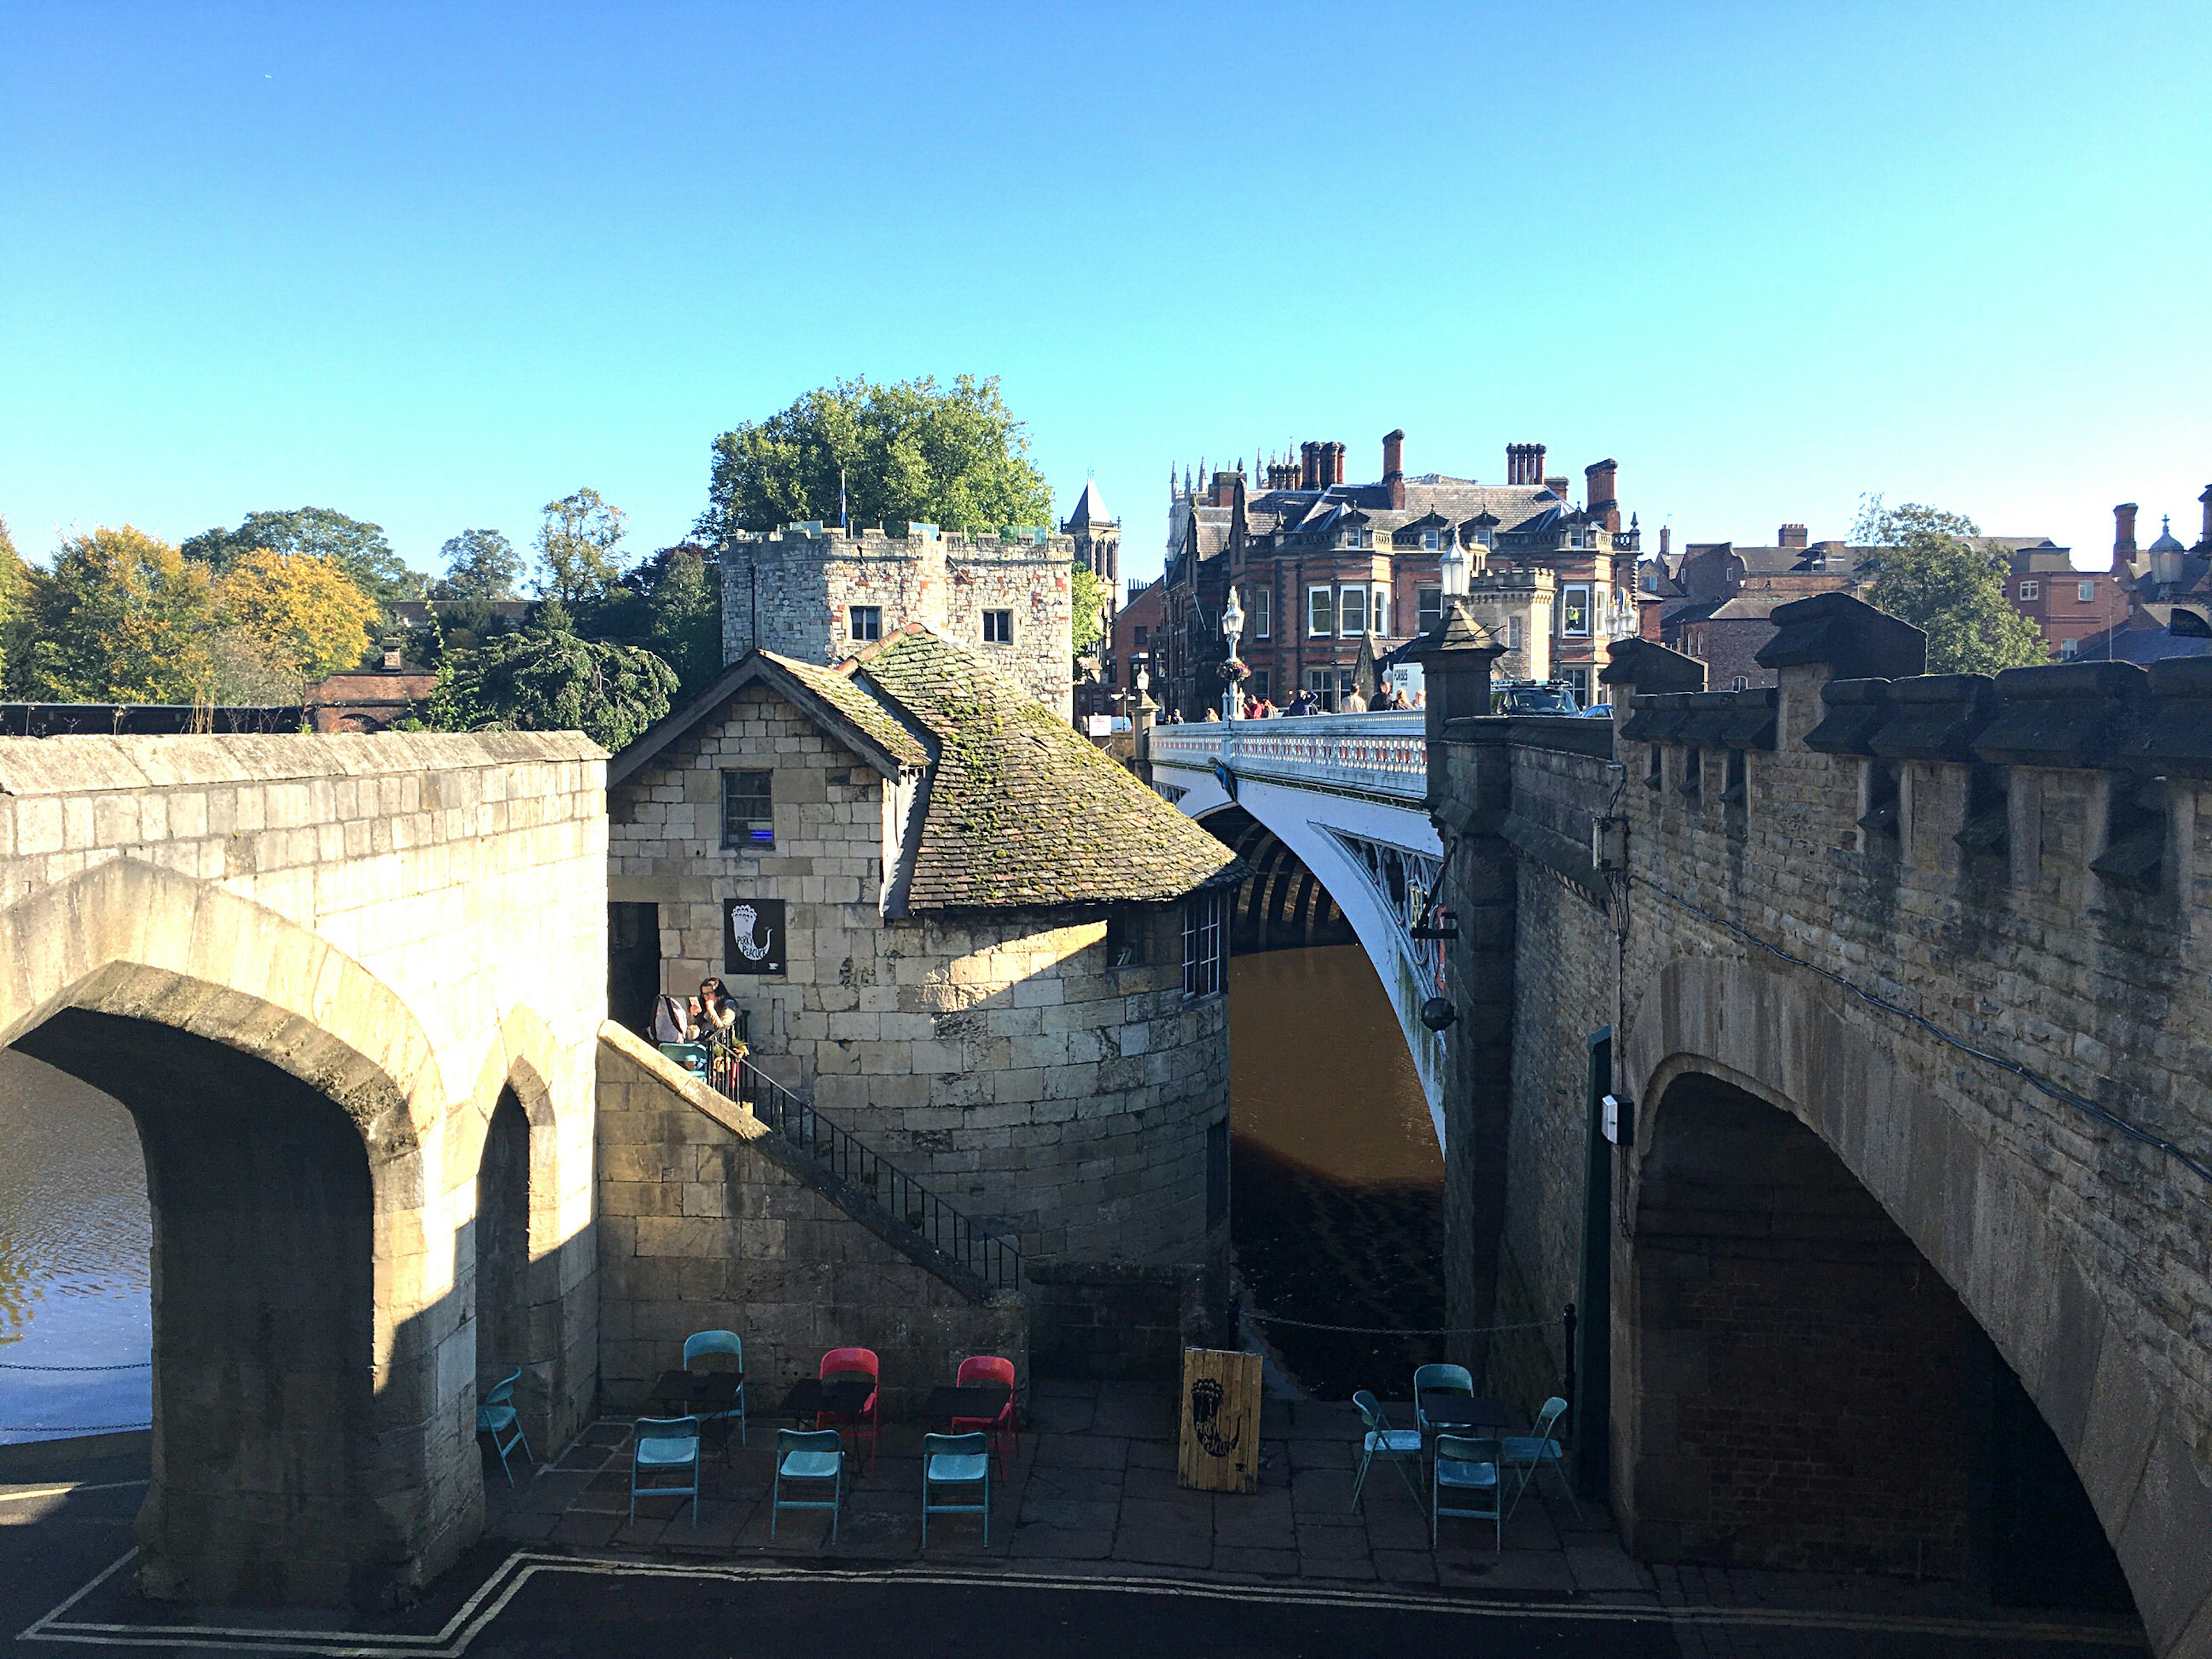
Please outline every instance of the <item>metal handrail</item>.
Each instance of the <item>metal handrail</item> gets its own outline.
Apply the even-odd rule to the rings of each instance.
[[[810,1103],[732,1050],[716,1049],[710,1059],[708,1082],[721,1094],[747,1109],[793,1147],[820,1166],[854,1200],[869,1206],[884,1223],[905,1233],[993,1290],[1019,1290],[1022,1273],[1022,1253],[1016,1241],[988,1231],[841,1127],[820,1115]]]

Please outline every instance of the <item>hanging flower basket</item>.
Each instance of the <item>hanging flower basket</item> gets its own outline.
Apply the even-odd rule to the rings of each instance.
[[[1220,665],[1220,675],[1224,681],[1241,683],[1250,678],[1251,669],[1238,658],[1231,657]]]

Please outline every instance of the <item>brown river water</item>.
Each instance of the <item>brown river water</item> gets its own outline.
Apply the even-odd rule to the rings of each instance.
[[[1232,959],[1231,969],[1232,1109],[1232,1237],[1248,1312],[1287,1322],[1407,1329],[1445,1324],[1441,1267],[1443,1164],[1425,1100],[1384,990],[1360,947],[1344,945],[1269,952]],[[1439,1338],[1323,1332],[1267,1322],[1259,1327],[1299,1382],[1319,1397],[1341,1399],[1364,1386],[1387,1399],[1406,1396],[1413,1367],[1442,1356]]]

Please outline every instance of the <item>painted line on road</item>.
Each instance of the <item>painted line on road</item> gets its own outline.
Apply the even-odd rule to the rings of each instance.
[[[910,1567],[866,1568],[729,1563],[652,1563],[617,1557],[545,1555],[519,1550],[506,1559],[436,1632],[414,1634],[197,1626],[124,1625],[70,1620],[67,1613],[135,1557],[134,1549],[23,1632],[21,1638],[108,1647],[165,1647],[322,1656],[340,1659],[457,1659],[539,1574],[769,1584],[845,1583],[1114,1594],[1360,1610],[1386,1610],[1489,1619],[1809,1630],[1941,1636],[1985,1641],[2062,1643],[2142,1650],[2142,1639],[2123,1630],[2036,1620],[1996,1620],[1730,1607],[1678,1607],[1466,1600],[1438,1594],[1268,1584],[1232,1584],[1164,1577]]]
[[[145,1479],[119,1482],[91,1484],[67,1484],[33,1489],[0,1492],[0,1504],[20,1502],[39,1498],[77,1493],[102,1492],[143,1486],[149,1484]]]

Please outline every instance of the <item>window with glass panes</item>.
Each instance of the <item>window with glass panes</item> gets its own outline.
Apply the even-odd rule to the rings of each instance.
[[[764,769],[722,772],[723,846],[726,849],[774,846],[772,786],[772,773]]]
[[[987,610],[982,612],[982,636],[985,643],[1012,644],[1013,611],[1010,610]]]
[[[1310,636],[1325,636],[1334,632],[1334,610],[1333,590],[1327,586],[1315,586],[1308,588],[1308,632]]]
[[[1367,631],[1367,610],[1368,591],[1364,586],[1348,586],[1340,590],[1339,620],[1340,634],[1346,636],[1356,636]]]
[[[848,632],[850,639],[860,641],[873,641],[880,639],[882,631],[882,611],[879,606],[853,605],[848,607]]]
[[[1417,630],[1425,634],[1433,629],[1441,618],[1443,592],[1441,587],[1419,587],[1417,591]]]
[[[1184,902],[1182,915],[1184,995],[1187,1000],[1214,995],[1222,990],[1225,982],[1227,953],[1226,892],[1218,890],[1195,894]]]
[[[1266,586],[1258,586],[1253,589],[1247,603],[1252,639],[1262,641],[1271,639],[1272,589]]]

